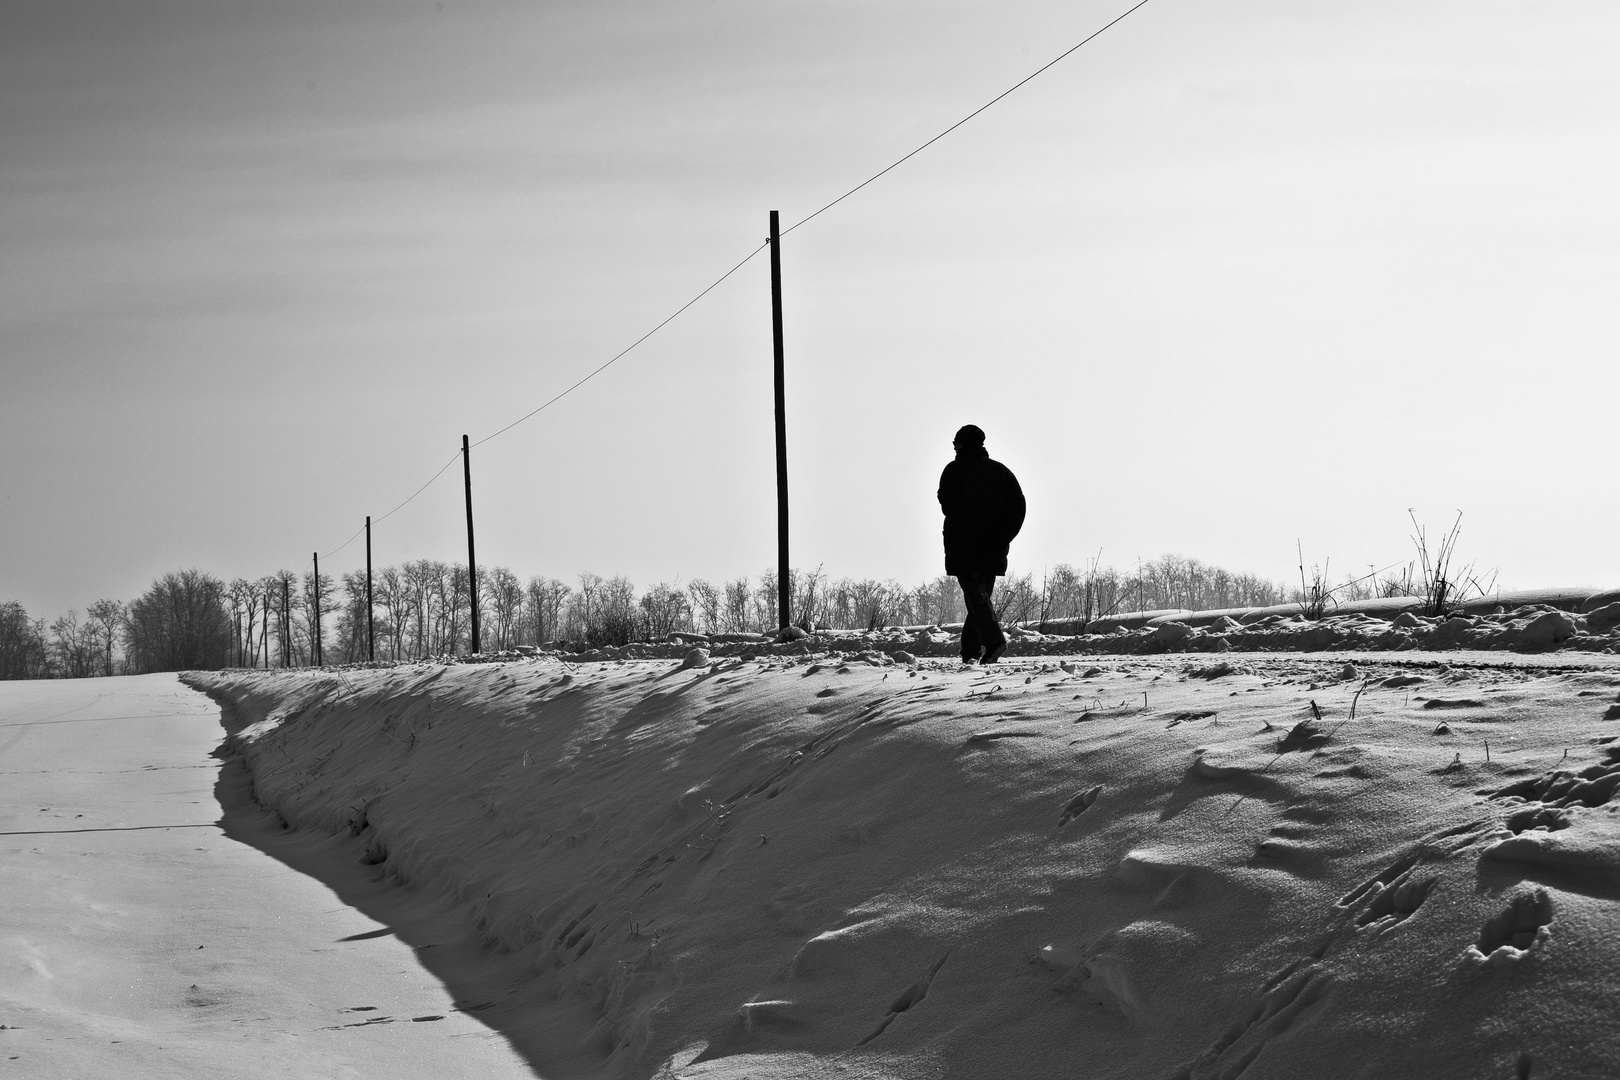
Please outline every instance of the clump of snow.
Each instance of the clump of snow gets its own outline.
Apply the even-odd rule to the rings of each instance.
[[[1620,876],[1620,732],[1604,716],[1620,689],[1620,661],[1564,652],[1557,668],[1519,666],[1511,656],[1448,669],[1369,651],[1346,678],[1342,660],[1258,656],[1201,665],[1191,658],[1116,658],[1089,665],[1033,660],[964,670],[949,660],[897,665],[871,634],[815,657],[752,641],[758,660],[728,659],[712,640],[710,663],[688,667],[681,658],[562,665],[555,659],[332,672],[220,673],[187,676],[218,700],[261,802],[295,827],[337,835],[381,874],[448,900],[526,975],[479,1015],[550,1073],[611,1078],[858,1076],[1235,1076],[1488,1076],[1620,1074],[1619,937],[1613,899]],[[1448,737],[1436,739],[1430,701],[1447,703]],[[1287,633],[1287,617],[1242,633]]]
[[[1620,627],[1620,603],[1611,603],[1595,609],[1588,613],[1585,617],[1587,628],[1592,634],[1603,634]]]

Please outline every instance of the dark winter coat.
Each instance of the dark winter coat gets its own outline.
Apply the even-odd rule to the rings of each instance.
[[[955,459],[945,467],[940,479],[938,497],[944,516],[945,569],[947,574],[986,573],[1006,574],[1010,541],[1020,532],[1026,512],[1025,496],[1012,472],[1000,463],[990,459],[983,446],[960,450]]]

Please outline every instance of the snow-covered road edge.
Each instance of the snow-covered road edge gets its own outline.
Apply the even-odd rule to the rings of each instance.
[[[231,743],[253,773],[257,800],[293,827],[355,833],[378,873],[446,895],[523,974],[484,1017],[509,1034],[539,1031],[574,1056],[556,1075],[635,1077],[697,1075],[799,1076],[834,1062],[854,1076],[910,1075],[940,1053],[951,1076],[1060,1075],[1082,1055],[1103,1075],[1217,1075],[1255,1048],[1221,1035],[1268,1000],[1271,975],[1285,968],[1340,986],[1313,1039],[1276,1042],[1304,1075],[1335,1075],[1331,1050],[1388,1030],[1377,1052],[1424,1062],[1432,1077],[1476,1075],[1541,1031],[1542,1019],[1455,1046],[1442,1033],[1470,1030],[1481,1000],[1468,975],[1447,975],[1523,871],[1479,853],[1508,834],[1498,824],[1514,807],[1481,794],[1558,768],[1606,768],[1604,727],[1619,679],[1595,656],[1582,671],[1512,669],[1508,656],[1476,669],[1399,674],[1400,656],[1373,654],[1359,673],[1309,658],[1114,660],[1099,666],[1024,663],[975,671],[838,658],[678,664],[418,664],[384,670],[191,674],[186,681],[221,701]],[[1405,1001],[1396,1008],[1372,883],[1416,860],[1441,901],[1399,918]],[[1554,1005],[1583,1030],[1612,995],[1564,957],[1607,959],[1571,916],[1559,914],[1558,933],[1581,935],[1549,962],[1560,965]],[[1531,1006],[1513,996],[1489,1007],[1516,1017]],[[1477,734],[1497,745],[1480,761]],[[1593,1060],[1619,1059],[1605,1042]]]

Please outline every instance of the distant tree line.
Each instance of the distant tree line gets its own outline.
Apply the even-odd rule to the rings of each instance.
[[[128,604],[107,598],[48,623],[32,619],[17,601],[0,603],[0,679],[65,678],[190,669],[305,666],[313,664],[317,600],[324,663],[346,663],[367,660],[366,580],[363,570],[319,577],[282,570],[258,579],[223,580],[192,568],[164,574],[145,593]],[[484,652],[506,651],[518,645],[592,647],[666,638],[671,632],[746,633],[776,629],[776,572],[718,582],[658,583],[640,592],[626,577],[582,573],[573,584],[540,575],[524,581],[506,567],[479,567],[477,604]],[[1286,602],[1294,595],[1276,583],[1169,554],[1125,573],[1092,560],[1080,569],[1063,563],[1040,574],[1010,575],[998,582],[994,598],[1002,621],[1035,624],[1059,619],[1084,621],[1127,610],[1264,606]],[[382,568],[373,574],[371,616],[377,660],[413,660],[469,651],[474,600],[466,565],[423,559]],[[790,570],[791,622],[809,629],[860,629],[957,623],[964,617],[961,594],[955,580],[944,575],[910,588],[891,580],[832,578],[820,570]]]
[[[19,601],[0,602],[0,679],[27,679],[61,677],[86,677],[115,674],[123,670],[119,649],[125,617],[125,606],[117,600],[99,600],[88,609],[83,622],[75,610],[49,624],[42,620],[32,620]]]

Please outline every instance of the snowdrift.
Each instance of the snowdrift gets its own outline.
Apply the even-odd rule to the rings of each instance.
[[[409,887],[452,898],[516,977],[503,998],[466,1006],[516,1044],[546,1077],[1434,1077],[1620,1076],[1620,799],[1620,667],[1614,657],[1563,653],[1535,668],[1502,656],[1460,662],[1372,653],[1355,661],[1233,656],[1030,663],[992,668],[799,658],[564,665],[552,660],[338,672],[191,674],[186,679],[218,700],[261,804],[294,828],[352,835],[353,856]]]

